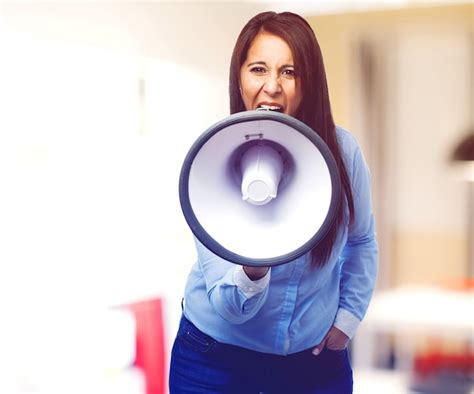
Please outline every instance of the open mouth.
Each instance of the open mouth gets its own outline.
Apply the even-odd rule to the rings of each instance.
[[[283,112],[283,108],[279,106],[275,105],[268,105],[262,104],[257,107],[257,110],[266,110],[278,112]]]

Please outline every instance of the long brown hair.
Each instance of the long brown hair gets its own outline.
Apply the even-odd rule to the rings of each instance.
[[[320,244],[311,251],[311,258],[313,266],[320,266],[325,264],[329,258],[338,233],[338,230],[344,219],[344,200],[347,201],[349,209],[349,222],[353,222],[354,208],[352,193],[349,178],[342,157],[336,134],[335,124],[332,116],[325,70],[321,51],[314,32],[306,20],[296,14],[288,12],[277,13],[269,11],[258,14],[248,21],[240,33],[233,51],[230,68],[229,89],[231,114],[246,110],[240,92],[240,69],[246,58],[248,50],[256,36],[261,32],[265,32],[278,36],[286,42],[292,51],[295,64],[296,83],[301,83],[302,101],[295,117],[311,127],[327,144],[335,159],[342,183],[342,194],[345,198],[340,199],[334,223]]]

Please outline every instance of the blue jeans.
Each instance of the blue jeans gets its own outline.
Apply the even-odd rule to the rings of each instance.
[[[352,393],[353,382],[352,371],[347,350],[335,351],[325,348],[318,357],[311,354],[311,349],[285,356],[256,352],[243,348],[218,342],[198,329],[183,316],[178,331],[172,350],[169,381],[170,394],[204,393],[209,394],[233,393],[238,394],[284,394],[345,394]]]

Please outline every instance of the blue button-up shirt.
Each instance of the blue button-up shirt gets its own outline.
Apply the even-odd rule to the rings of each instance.
[[[253,283],[245,274],[241,266],[230,263],[215,255],[196,240],[197,260],[190,271],[185,290],[184,313],[198,328],[218,341],[243,347],[262,352],[285,355],[311,348],[320,343],[333,324],[352,338],[369,305],[375,283],[378,259],[378,251],[375,235],[371,199],[370,175],[357,140],[344,129],[337,127],[337,136],[352,188],[355,212],[354,222],[348,226],[348,209],[346,205],[344,223],[339,232],[328,262],[322,267],[312,267],[309,253],[291,262],[271,268],[265,277]]]

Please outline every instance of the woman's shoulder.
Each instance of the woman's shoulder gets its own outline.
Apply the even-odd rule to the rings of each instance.
[[[356,138],[352,132],[342,126],[336,125],[336,135],[338,139],[339,144],[344,145],[356,147],[360,146]]]
[[[342,153],[346,158],[350,158],[354,157],[354,155],[360,151],[360,145],[356,137],[348,130],[340,126],[336,126],[336,136]]]

